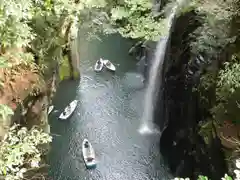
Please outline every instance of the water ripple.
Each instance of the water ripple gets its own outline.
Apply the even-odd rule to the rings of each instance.
[[[50,164],[50,175],[55,180],[138,180],[170,179],[165,167],[161,164],[161,157],[159,153],[158,145],[159,135],[142,136],[138,133],[137,129],[141,123],[140,119],[144,108],[142,107],[144,91],[140,75],[133,71],[135,63],[125,57],[121,57],[115,61],[116,55],[112,54],[113,63],[117,64],[120,63],[119,70],[115,74],[105,71],[101,73],[95,73],[91,68],[94,64],[97,57],[92,57],[98,51],[103,52],[112,53],[116,53],[113,48],[111,52],[98,49],[100,45],[91,47],[92,53],[84,52],[81,57],[83,59],[81,65],[83,68],[81,81],[74,84],[73,82],[65,82],[61,84],[57,92],[54,102],[57,110],[61,110],[65,105],[76,97],[79,101],[76,111],[70,119],[66,121],[59,121],[54,114],[50,117],[51,122],[52,132],[61,136],[55,136],[53,141],[49,164]],[[81,143],[84,138],[88,138],[95,149],[98,162],[97,169],[88,171],[85,167],[82,159],[81,148]],[[121,39],[114,42],[121,43]]]

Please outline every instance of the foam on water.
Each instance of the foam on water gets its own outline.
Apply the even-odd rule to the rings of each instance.
[[[151,128],[146,124],[142,124],[140,128],[139,129],[139,133],[142,134],[152,134],[153,132],[152,133],[152,128]]]

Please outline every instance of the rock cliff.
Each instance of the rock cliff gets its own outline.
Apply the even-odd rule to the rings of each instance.
[[[155,112],[155,121],[159,126],[162,131],[160,142],[160,149],[163,156],[175,176],[184,177],[189,177],[192,179],[196,179],[199,174],[206,175],[211,179],[221,179],[227,170],[224,159],[224,155],[221,149],[221,143],[217,136],[213,135],[209,144],[206,144],[202,137],[198,134],[199,130],[198,123],[205,118],[200,101],[200,94],[193,89],[198,85],[202,70],[205,65],[204,60],[200,55],[194,55],[190,53],[190,49],[189,42],[194,40],[190,35],[191,32],[201,24],[196,19],[196,14],[192,11],[181,16],[176,19],[176,23],[173,27],[165,59],[162,75],[162,84],[158,102]]]

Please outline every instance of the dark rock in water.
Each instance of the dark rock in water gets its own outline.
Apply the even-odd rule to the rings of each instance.
[[[198,84],[203,67],[205,67],[207,63],[201,54],[193,59],[190,53],[189,40],[192,40],[189,35],[192,32],[201,24],[196,21],[196,16],[194,12],[189,12],[182,16],[181,16],[176,20],[167,50],[162,75],[162,84],[156,108],[154,117],[155,121],[159,126],[162,131],[160,142],[160,149],[163,156],[174,174],[179,177],[189,177],[196,180],[198,175],[205,175],[213,180],[221,179],[227,171],[222,150],[221,149],[221,144],[216,137],[212,141],[208,146],[203,139],[198,133],[198,123],[205,118],[200,102],[200,96],[197,92],[193,92],[192,88]]]
[[[147,60],[146,56],[142,56],[140,60],[137,64],[138,68],[138,72],[142,73],[145,80],[148,78],[148,67]]]
[[[140,53],[141,53],[142,48],[141,50],[142,41],[139,41],[131,47],[128,53],[130,54],[128,55],[135,55],[136,56]]]
[[[152,60],[156,43],[151,41],[145,41],[143,42],[141,41],[137,43],[129,50],[129,54],[135,56],[138,61],[137,65],[138,71],[138,72],[142,74],[144,78],[144,82],[147,82],[149,71],[151,63],[151,59]]]

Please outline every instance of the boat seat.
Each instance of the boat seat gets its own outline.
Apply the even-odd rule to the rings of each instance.
[[[95,158],[89,157],[87,159],[88,163],[89,162],[93,160]]]

